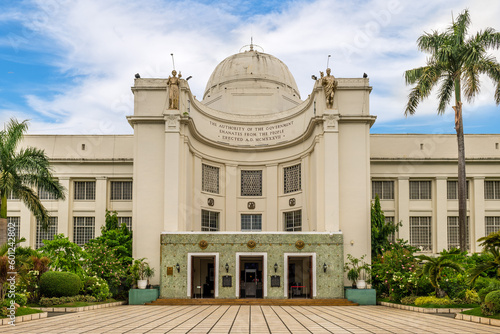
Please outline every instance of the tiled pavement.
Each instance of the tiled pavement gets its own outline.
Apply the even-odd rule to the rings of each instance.
[[[348,307],[336,306],[275,306],[201,305],[199,306],[121,306],[58,316],[18,324],[14,327],[6,325],[0,327],[0,333],[48,333],[52,334],[61,333],[398,333],[500,333],[500,328],[491,326],[457,320],[440,316],[413,312],[379,306],[352,306]]]

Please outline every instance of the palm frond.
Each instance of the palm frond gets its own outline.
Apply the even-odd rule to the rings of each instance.
[[[456,45],[457,44],[463,44],[465,40],[470,22],[471,24],[470,15],[468,9],[465,9],[457,18],[455,22],[454,21],[448,30],[448,31],[454,35]]]
[[[6,155],[10,152],[15,152],[16,149],[23,136],[26,132],[28,128],[28,121],[26,120],[19,122],[14,118],[11,118],[7,125],[5,132],[2,137],[2,159],[4,154]]]
[[[16,192],[20,199],[28,208],[33,214],[42,224],[42,228],[47,229],[49,224],[49,216],[48,212],[41,202],[37,194],[29,187],[24,185],[20,185]]]
[[[442,114],[444,113],[446,108],[450,103],[455,86],[454,84],[454,80],[452,76],[448,75],[444,79],[440,86],[438,96],[439,103],[438,108],[438,114]]]
[[[431,94],[432,89],[438,81],[442,73],[442,69],[433,62],[429,62],[427,66],[411,70],[405,72],[405,79],[407,84],[416,82],[416,86],[412,90],[408,96],[408,102],[405,111],[405,116],[412,115],[416,112],[416,109],[420,101],[421,101],[427,97]]]

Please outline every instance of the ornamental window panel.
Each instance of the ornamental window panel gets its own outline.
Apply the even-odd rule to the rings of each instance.
[[[74,217],[74,225],[73,236],[74,242],[80,246],[84,246],[88,241],[94,238],[95,234],[95,217]]]
[[[484,198],[487,199],[496,199],[494,200],[500,199],[500,181],[485,181],[484,184]]]
[[[262,215],[260,214],[242,214],[241,217],[241,231],[261,231],[262,229]]]
[[[394,181],[372,181],[372,199],[376,199],[375,198],[377,194],[381,200],[394,200]]]
[[[44,246],[43,241],[44,240],[54,240],[54,235],[56,235],[58,231],[58,217],[49,217],[49,224],[47,230],[43,230],[42,224],[37,218],[36,233],[36,237],[35,248],[37,249],[43,246]]]
[[[132,181],[111,181],[111,200],[132,200],[132,192],[133,186]]]
[[[301,210],[295,210],[297,211],[284,212],[284,225],[285,231],[291,232],[296,231],[302,231],[302,217]]]
[[[96,184],[95,181],[75,181],[74,184],[74,200],[95,200],[95,188]]]
[[[299,191],[301,190],[301,163],[296,165],[283,168],[284,176],[284,194]]]
[[[496,232],[500,231],[500,216],[487,216],[489,217],[485,217],[485,236],[487,236],[492,233],[496,233]]]
[[[262,170],[241,170],[241,196],[262,196]]]
[[[118,219],[118,225],[120,228],[122,224],[125,224],[126,226],[129,231],[132,231],[132,217],[117,217]]]
[[[459,248],[460,244],[459,240],[459,223],[458,216],[447,216],[447,232],[448,250],[455,248]],[[466,233],[467,249],[470,250],[470,246],[469,217],[467,217],[466,226]]]
[[[203,231],[219,231],[219,212],[212,211],[206,210],[202,210],[202,214],[201,229]]]
[[[15,233],[15,238],[18,239],[20,238],[20,217],[7,217],[7,224],[8,228],[7,231],[9,232],[13,230],[10,228],[13,228]]]
[[[202,164],[202,191],[219,194],[219,168],[217,167],[212,166],[204,164]]]
[[[458,181],[447,181],[447,199],[450,200],[454,200],[458,199]],[[469,182],[467,179],[466,184],[466,198],[469,199]]]
[[[42,187],[38,187],[38,196],[40,200],[57,200],[56,195],[50,192],[49,192]]]
[[[410,244],[415,247],[419,248],[423,252],[432,252],[432,234],[431,217],[410,217]]]
[[[427,200],[431,199],[431,181],[410,181],[409,183],[410,195],[410,199],[415,200]]]

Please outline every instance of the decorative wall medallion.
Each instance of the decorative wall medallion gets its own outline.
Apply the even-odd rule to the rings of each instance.
[[[305,243],[301,240],[299,240],[295,243],[295,247],[300,250],[301,248],[302,250],[305,246]]]
[[[247,242],[247,247],[251,249],[254,249],[256,246],[256,242],[252,240],[251,240]]]
[[[201,240],[199,243],[199,247],[203,250],[207,248],[208,246],[208,242],[204,240]]]
[[[296,199],[295,198],[291,198],[290,200],[289,198],[289,206],[293,206],[291,207],[295,206],[296,202]]]
[[[247,203],[247,208],[251,210],[255,209],[256,205],[255,202],[251,201]]]
[[[212,198],[208,198],[207,200],[207,204],[210,206],[214,206],[214,199]]]

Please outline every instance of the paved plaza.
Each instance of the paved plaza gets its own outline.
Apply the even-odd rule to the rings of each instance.
[[[457,320],[441,316],[413,312],[379,306],[344,307],[340,306],[272,306],[204,305],[202,306],[122,306],[62,315],[21,323],[15,326],[1,326],[0,333],[48,333],[52,334],[61,333],[398,333],[500,333],[500,328],[491,326]]]

